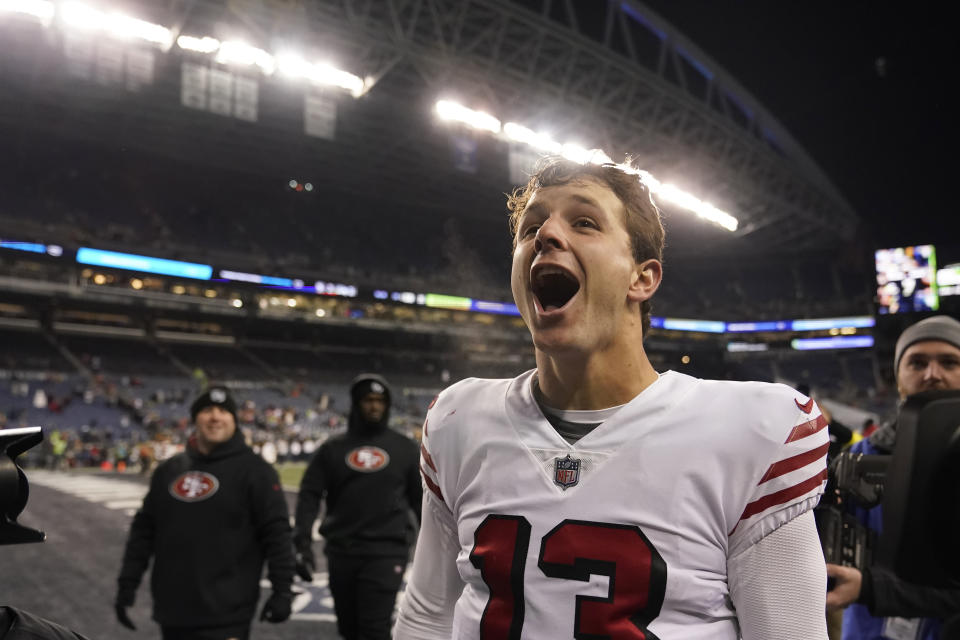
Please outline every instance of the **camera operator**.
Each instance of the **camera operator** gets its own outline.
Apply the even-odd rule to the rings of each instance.
[[[949,636],[941,635],[943,620],[960,614],[960,590],[924,587],[905,582],[888,572],[876,567],[867,568],[861,573],[858,569],[827,563],[827,575],[835,580],[835,586],[827,595],[827,610],[845,609],[842,640],[944,640]],[[901,402],[909,395],[925,391],[960,389],[960,321],[942,315],[925,319],[907,328],[898,339],[895,349],[894,370]],[[852,445],[851,452],[869,454],[891,454],[896,440],[895,423],[887,423],[878,429],[868,438]],[[857,508],[854,513],[860,521],[880,535],[882,518],[881,505],[868,510]]]

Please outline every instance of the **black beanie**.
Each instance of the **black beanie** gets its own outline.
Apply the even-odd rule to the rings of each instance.
[[[219,386],[208,388],[205,392],[195,399],[190,408],[191,420],[195,422],[198,413],[204,409],[213,406],[218,406],[233,415],[235,422],[239,425],[237,417],[237,406],[235,401],[227,388]]]
[[[382,376],[371,373],[364,373],[359,375],[352,381],[350,390],[352,403],[356,404],[365,396],[371,393],[376,393],[383,394],[386,398],[389,407],[391,396],[389,386],[387,382]]]
[[[358,375],[352,382],[350,388],[351,402],[351,407],[348,419],[348,431],[354,435],[369,436],[378,433],[387,427],[389,420],[391,400],[389,385],[384,378],[376,374],[366,373]],[[378,422],[370,423],[363,419],[359,406],[361,400],[370,393],[384,394],[386,401],[386,409]]]

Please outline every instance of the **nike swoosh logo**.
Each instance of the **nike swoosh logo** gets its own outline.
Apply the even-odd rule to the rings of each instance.
[[[802,404],[796,398],[795,401],[797,407],[805,413],[810,414],[812,410],[815,401],[811,398],[809,398],[806,403]]]

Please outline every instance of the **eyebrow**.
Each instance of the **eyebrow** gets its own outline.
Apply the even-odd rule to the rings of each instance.
[[[909,356],[908,361],[922,360],[926,361],[932,359],[940,361],[945,360],[960,360],[960,356],[952,353],[937,353],[933,354],[921,353],[914,353]]]
[[[601,208],[597,201],[590,197],[578,194],[572,194],[570,198],[577,201],[580,203],[599,209]]]
[[[540,214],[545,213],[547,208],[542,201],[536,201],[536,200],[524,208],[522,215],[525,216],[529,214]],[[597,209],[601,209],[599,203],[591,197],[579,194],[572,194],[568,197],[580,204],[583,204]]]

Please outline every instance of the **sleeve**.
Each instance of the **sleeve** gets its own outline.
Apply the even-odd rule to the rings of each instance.
[[[946,618],[960,611],[960,589],[951,589],[922,586],[906,582],[890,572],[876,567],[872,567],[863,572],[861,594],[858,602],[866,605],[871,614],[877,617],[923,617]]]
[[[298,550],[312,545],[312,528],[318,516],[321,501],[326,489],[323,465],[321,461],[324,448],[320,447],[308,465],[300,484],[295,511],[295,524],[294,541]]]
[[[141,507],[134,516],[131,524],[125,549],[120,573],[118,579],[118,588],[121,593],[126,593],[132,598],[136,591],[148,566],[154,550],[154,542],[156,531],[156,521],[154,509],[155,495],[159,488],[162,470],[157,468],[151,480],[151,485]]]
[[[401,602],[393,636],[394,640],[447,640],[451,639],[454,607],[464,587],[456,566],[456,560],[459,546],[452,514],[434,494],[428,494],[423,501],[421,527],[417,542],[411,575]]]
[[[407,499],[411,509],[417,518],[418,524],[422,524],[422,507],[423,489],[421,479],[419,466],[416,453],[414,455],[414,463],[410,465],[406,482],[406,490]]]
[[[770,638],[781,640],[828,640],[825,610],[826,578],[825,564],[812,512],[806,511],[728,560],[728,578],[731,598],[736,609],[743,640],[759,640]]]
[[[819,501],[827,481],[827,455],[830,444],[826,420],[811,398],[802,403],[793,390],[785,397],[779,394],[774,402],[794,404],[792,423],[789,413],[782,422],[787,422],[781,427],[774,421],[772,437],[777,445],[761,464],[770,466],[757,468],[758,481],[750,492],[741,515],[729,535],[728,557],[734,556],[801,514],[813,509]],[[774,406],[765,408],[782,415],[784,410]]]
[[[268,576],[274,592],[290,593],[295,569],[289,514],[285,497],[277,472],[270,466],[263,462],[263,471],[255,477],[255,482],[251,488],[256,534],[268,563]]]
[[[464,587],[456,565],[459,548],[456,519],[445,500],[440,487],[438,464],[431,452],[429,416],[424,426],[419,469],[424,484],[421,523],[410,579],[402,600],[394,631],[394,640],[450,640],[455,605]]]

